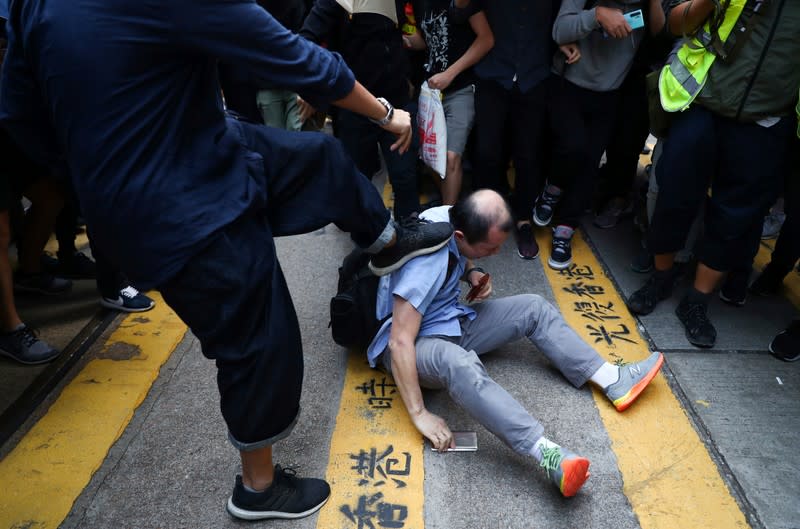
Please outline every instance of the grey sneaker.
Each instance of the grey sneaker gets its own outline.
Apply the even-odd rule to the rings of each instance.
[[[46,363],[56,358],[61,353],[59,351],[37,337],[34,331],[24,324],[12,332],[6,333],[0,333],[0,355],[6,356],[24,364],[31,365]]]
[[[659,352],[654,352],[646,360],[620,366],[619,380],[604,389],[605,395],[611,400],[617,411],[621,412],[625,410],[631,405],[657,374],[663,363],[663,354]]]
[[[453,233],[452,225],[447,222],[428,223],[411,218],[403,221],[402,225],[396,225],[397,237],[394,245],[384,249],[373,256],[369,263],[370,270],[377,276],[386,275],[398,269],[414,257],[432,253],[446,245]]]
[[[26,293],[32,293],[50,295],[54,295],[64,293],[68,291],[72,288],[72,281],[43,272],[28,274],[17,272],[14,276],[14,288],[15,292]]]
[[[588,459],[581,457],[562,447],[554,447],[542,449],[542,459],[540,466],[545,469],[548,477],[565,497],[570,497],[574,496],[590,476],[588,470],[590,463]]]
[[[330,488],[327,482],[321,479],[309,478],[299,478],[293,469],[282,469],[280,465],[276,465],[273,483],[266,490],[259,492],[252,492],[245,489],[242,480],[241,476],[237,476],[233,493],[227,503],[227,510],[234,517],[246,520],[279,519],[296,519],[308,516],[320,509],[327,501],[330,495]]]
[[[763,239],[773,239],[778,237],[786,217],[785,213],[781,212],[776,213],[769,213],[764,219],[761,237]]]

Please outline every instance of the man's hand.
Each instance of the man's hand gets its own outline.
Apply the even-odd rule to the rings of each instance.
[[[397,141],[391,146],[390,150],[396,151],[400,154],[406,153],[411,143],[412,137],[411,118],[409,113],[403,110],[395,109],[391,121],[382,127],[397,137]]]
[[[451,431],[444,420],[440,417],[423,408],[418,414],[412,414],[411,419],[415,426],[422,435],[429,440],[435,449],[440,452],[444,452],[449,448],[455,448],[455,442]]]
[[[483,301],[491,295],[492,291],[492,282],[490,276],[486,283],[470,301]],[[472,271],[467,279],[469,283],[473,288],[479,285],[483,277],[487,275],[479,271]]]
[[[625,19],[621,10],[613,8],[599,6],[595,8],[596,18],[598,22],[609,36],[616,38],[626,38],[633,30]]]
[[[581,57],[580,48],[577,43],[567,43],[569,44],[560,45],[559,48],[561,52],[565,55],[566,59],[566,64],[573,64],[577,62]]]
[[[453,76],[446,71],[439,73],[432,76],[428,79],[428,85],[430,88],[439,90],[443,91],[451,84],[453,80]]]
[[[299,111],[299,117],[301,122],[304,123],[311,117],[312,117],[316,110],[314,107],[299,96],[297,96],[297,103]]]

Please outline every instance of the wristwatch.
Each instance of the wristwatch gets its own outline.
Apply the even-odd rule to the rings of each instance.
[[[377,100],[379,102],[387,109],[387,113],[385,117],[381,119],[377,120],[377,119],[368,118],[371,122],[375,124],[380,126],[384,126],[392,120],[394,112],[394,107],[386,99],[382,97],[378,97]]]

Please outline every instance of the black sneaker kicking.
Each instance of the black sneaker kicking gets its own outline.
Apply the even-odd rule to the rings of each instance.
[[[552,242],[552,249],[551,254],[548,260],[548,264],[552,269],[561,270],[568,268],[572,264],[571,247],[571,238],[574,233],[574,229],[564,226],[558,226],[554,231]]]
[[[539,253],[539,248],[534,236],[532,227],[530,223],[525,223],[517,228],[517,238],[518,254],[521,259],[532,260],[538,257]]]
[[[794,362],[800,359],[800,320],[795,320],[783,331],[776,336],[769,345],[769,349],[773,356],[785,362]]]
[[[686,338],[689,342],[698,347],[705,348],[709,348],[714,346],[716,338],[716,330],[707,315],[707,305],[704,303],[691,303],[685,295],[674,312],[684,326]]]
[[[60,353],[59,351],[37,337],[34,331],[22,323],[20,327],[11,332],[5,333],[0,333],[0,355],[5,356],[24,364],[31,365],[46,363],[56,358]]]
[[[544,189],[537,199],[533,211],[532,217],[535,224],[541,227],[547,226],[551,222],[555,208],[561,198],[561,194],[553,194],[547,192],[548,185],[545,185]]]
[[[330,488],[327,482],[321,479],[297,477],[295,471],[291,469],[284,469],[276,465],[273,483],[266,490],[259,492],[251,492],[245,489],[241,476],[237,475],[234,490],[227,503],[227,511],[234,517],[246,520],[279,519],[296,519],[308,516],[319,510],[327,501],[330,495]]]
[[[68,291],[72,288],[72,280],[57,277],[45,272],[41,272],[32,274],[25,274],[18,272],[14,275],[13,282],[14,291],[21,293],[31,293],[53,295],[64,293]]]
[[[398,269],[411,259],[417,256],[433,253],[447,244],[453,232],[452,224],[445,222],[427,223],[413,218],[404,220],[401,225],[396,225],[396,244],[382,250],[373,256],[369,264],[369,268],[375,275],[380,276],[386,275]]]
[[[781,289],[785,277],[791,271],[791,267],[787,270],[779,270],[777,266],[770,262],[761,273],[749,287],[750,291],[761,296],[767,296],[777,294]]]
[[[729,272],[719,292],[719,297],[723,302],[736,307],[744,306],[746,302],[747,292],[747,285],[749,278],[749,272],[736,270]]]
[[[646,315],[651,313],[659,302],[671,296],[674,283],[674,275],[673,271],[658,273],[660,272],[653,273],[644,285],[630,296],[628,300],[627,305],[631,312],[638,315]]]

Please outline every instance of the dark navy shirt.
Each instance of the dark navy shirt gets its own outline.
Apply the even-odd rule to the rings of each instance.
[[[253,0],[71,0],[67,2],[27,0],[13,2],[9,21],[9,45],[0,86],[0,120],[33,156],[52,165],[63,164],[71,175],[94,242],[141,288],[153,287],[170,278],[221,229],[251,209],[270,207],[262,186],[256,185],[253,174],[272,162],[242,147],[235,122],[225,119],[217,78],[216,59],[247,67],[259,80],[298,91],[315,104],[342,98],[353,89],[354,77],[341,58],[287,31]]]
[[[474,68],[475,74],[482,79],[496,81],[507,89],[511,89],[515,80],[524,94],[548,77],[554,46],[551,36],[552,24],[555,12],[552,4],[558,0],[491,0],[484,2],[484,10],[495,39],[495,45],[489,52]]]

